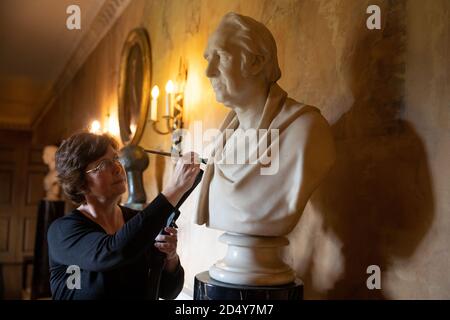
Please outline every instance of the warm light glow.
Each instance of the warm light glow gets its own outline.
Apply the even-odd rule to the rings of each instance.
[[[105,131],[110,134],[116,137],[119,137],[120,133],[119,125],[118,121],[116,117],[108,116],[107,119],[107,123]]]
[[[89,131],[94,134],[99,134],[100,132],[101,126],[99,121],[98,120],[94,120],[91,124],[90,129]]]
[[[202,73],[196,72],[195,68],[193,72],[190,73],[189,79],[186,83],[185,90],[185,109],[187,113],[193,112],[194,111],[199,112],[200,107],[202,104],[202,89],[204,88],[204,84],[201,77],[199,75]]]
[[[135,125],[134,123],[130,125],[130,130],[133,136],[134,136],[135,133],[137,128],[136,123]]]
[[[156,84],[155,87],[154,85],[151,91],[151,95],[153,99],[157,99],[159,95],[159,88]]]
[[[171,94],[174,92],[174,85],[172,81],[170,80],[169,80],[166,85],[165,89],[166,93]]]

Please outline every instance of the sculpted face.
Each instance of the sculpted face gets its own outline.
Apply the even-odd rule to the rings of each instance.
[[[206,75],[210,80],[216,96],[217,101],[227,106],[231,106],[240,105],[246,98],[246,88],[251,84],[250,79],[243,76],[242,68],[243,66],[242,49],[230,40],[232,36],[232,30],[220,27],[210,36],[204,56],[208,63],[206,71]]]
[[[55,154],[57,150],[58,149],[54,146],[46,146],[44,149],[42,158],[44,163],[48,165],[50,169],[51,170],[55,170]]]

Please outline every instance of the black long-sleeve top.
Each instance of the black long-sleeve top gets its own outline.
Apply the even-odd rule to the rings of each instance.
[[[149,282],[149,270],[152,265],[152,259],[158,250],[154,245],[156,236],[164,226],[170,214],[176,210],[163,195],[159,194],[143,211],[136,211],[125,207],[121,207],[125,223],[122,228],[112,235],[108,235],[101,226],[83,215],[80,211],[74,210],[69,214],[54,221],[49,228],[47,236],[49,248],[50,282],[53,299],[75,300],[106,299],[147,299],[146,294],[149,286],[156,285]],[[172,274],[163,270],[161,278],[159,297],[165,299],[174,299],[180,292],[184,283],[184,270],[180,263]],[[69,289],[66,282],[72,274],[68,268],[71,264],[80,267],[80,289]]]

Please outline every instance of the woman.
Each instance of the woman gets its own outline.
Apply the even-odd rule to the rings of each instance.
[[[152,261],[159,252],[165,253],[165,261],[160,279],[159,297],[165,299],[174,299],[182,289],[184,281],[184,272],[176,252],[177,244],[177,231],[173,228],[165,228],[167,235],[158,235],[175,206],[186,191],[190,189],[200,169],[193,161],[194,153],[184,155],[177,163],[171,180],[166,188],[143,210],[139,212],[118,205],[121,196],[126,190],[126,176],[123,168],[118,160],[117,143],[108,135],[97,135],[83,132],[73,135],[62,143],[56,154],[56,169],[64,192],[78,207],[69,214],[56,220],[49,228],[48,237],[50,268],[50,281],[53,299],[151,298],[148,293],[156,283],[149,283],[149,271],[152,267]]]

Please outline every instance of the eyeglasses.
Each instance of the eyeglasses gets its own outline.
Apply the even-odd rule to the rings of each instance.
[[[114,167],[114,165],[117,165],[122,166],[122,165],[119,160],[119,156],[118,158],[117,156],[112,159],[104,159],[100,161],[98,165],[94,168],[86,171],[85,173],[87,174],[93,172],[104,172]]]

